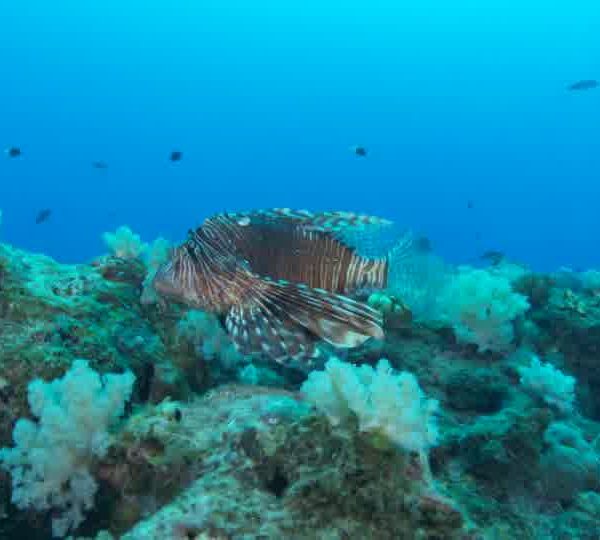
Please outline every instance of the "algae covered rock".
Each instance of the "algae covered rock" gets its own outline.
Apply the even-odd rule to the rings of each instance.
[[[456,411],[468,411],[483,414],[497,413],[502,407],[507,397],[509,388],[505,380],[492,370],[483,368],[477,369],[461,369],[451,374],[446,380],[447,405]]]
[[[161,392],[155,390],[158,402],[168,394],[183,397],[186,392],[186,380],[175,372],[161,337],[139,302],[139,287],[143,279],[144,269],[137,260],[125,261],[106,257],[93,264],[69,265],[60,264],[47,256],[31,254],[0,243],[0,361],[4,390],[8,404],[7,408],[17,416],[23,413],[25,388],[30,379],[37,377],[49,380],[63,374],[75,358],[88,358],[92,367],[100,372],[134,370],[139,381],[135,392],[148,393],[153,383],[168,386],[170,390]],[[0,441],[6,442],[6,424],[0,421]],[[159,379],[164,372],[165,382]]]
[[[99,487],[88,519],[75,533],[82,539],[335,539],[400,539],[567,538],[596,539],[599,489],[594,475],[600,448],[600,426],[578,414],[599,415],[600,304],[595,291],[567,289],[542,276],[523,277],[513,285],[532,307],[518,318],[513,346],[525,343],[546,361],[577,379],[574,406],[558,411],[544,399],[534,399],[519,380],[520,361],[500,351],[478,353],[475,346],[458,342],[450,329],[431,321],[413,320],[396,298],[379,296],[377,308],[387,313],[385,338],[341,354],[346,362],[374,365],[384,356],[395,370],[412,372],[427,395],[439,402],[439,444],[429,450],[432,478],[424,474],[423,462],[406,450],[377,445],[353,424],[332,426],[296,392],[307,377],[305,372],[223,353],[219,323],[190,328],[190,314],[178,306],[140,303],[140,294],[149,270],[139,258],[102,257],[90,264],[62,265],[47,257],[0,245],[0,446],[8,445],[15,420],[27,414],[25,390],[32,378],[53,379],[62,375],[76,358],[85,358],[98,373],[134,371],[137,381],[122,424],[116,425],[108,452],[88,466]],[[11,504],[10,477],[0,471],[0,538],[49,539],[51,513],[20,512]],[[578,436],[556,435],[556,422],[566,422]],[[322,347],[323,363],[333,352]],[[580,456],[592,465],[582,470]]]
[[[167,466],[169,470],[187,469],[194,478],[167,504],[151,517],[144,519],[122,536],[123,540],[186,538],[218,537],[229,538],[362,538],[366,539],[419,538],[463,538],[465,518],[453,502],[424,481],[416,459],[402,452],[377,450],[359,434],[333,430],[325,418],[312,414],[307,404],[291,393],[252,387],[223,387],[187,405],[180,405],[180,421],[165,421],[151,414],[132,417],[125,431],[143,447],[152,437],[162,452],[151,459],[157,466]],[[137,496],[142,497],[149,492],[160,493],[160,482],[150,490],[142,482]],[[135,491],[129,490],[128,499],[136,497]]]
[[[547,349],[560,351],[563,355],[566,370],[577,377],[580,387],[581,404],[583,411],[593,418],[600,419],[600,364],[597,360],[600,356],[600,296],[566,288],[553,288],[544,309],[535,310],[530,317],[546,336],[544,344]]]
[[[550,411],[546,409],[526,408],[517,402],[493,415],[480,417],[470,425],[449,430],[441,452],[445,451],[459,457],[464,469],[476,478],[479,484],[486,487],[496,497],[505,498],[511,493],[516,485],[533,487],[540,479],[540,458],[544,445],[544,434],[552,419]]]

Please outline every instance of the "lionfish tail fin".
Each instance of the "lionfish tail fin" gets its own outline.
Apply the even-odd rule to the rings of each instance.
[[[335,294],[319,289],[312,289],[302,285],[264,280],[248,296],[243,304],[232,307],[228,313],[226,320],[226,327],[238,349],[245,354],[261,353],[280,363],[284,363],[289,360],[299,360],[313,358],[317,355],[316,342],[321,339],[336,347],[345,348],[357,347],[371,337],[379,339],[383,338],[382,322],[380,314],[365,304],[344,296]]]
[[[416,253],[427,251],[426,247],[422,245],[426,240],[422,238],[416,238],[414,234],[411,230],[406,230],[396,239],[389,250],[386,257],[389,264],[398,264],[412,257]]]

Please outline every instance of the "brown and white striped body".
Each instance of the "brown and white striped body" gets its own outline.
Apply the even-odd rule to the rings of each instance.
[[[279,361],[312,353],[315,341],[320,338],[340,347],[356,346],[370,337],[382,338],[380,315],[369,307],[346,296],[364,288],[383,288],[387,284],[387,258],[372,259],[361,256],[336,236],[339,231],[347,227],[384,222],[375,218],[339,212],[314,214],[304,211],[276,209],[244,213],[222,214],[209,218],[196,231],[190,231],[188,240],[174,251],[169,261],[158,272],[153,284],[158,293],[199,309],[226,315],[226,326],[234,341],[245,352],[262,352]]]

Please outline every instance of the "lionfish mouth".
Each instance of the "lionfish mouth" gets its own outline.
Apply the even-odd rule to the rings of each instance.
[[[152,281],[152,287],[158,294],[170,297],[174,297],[177,296],[177,289],[176,284],[173,278],[173,273],[166,271],[164,267],[168,265],[163,265],[157,272]]]
[[[152,287],[156,293],[177,303],[185,304],[193,308],[202,308],[203,306],[201,291],[198,290],[198,281],[196,278],[196,269],[186,250],[181,248],[177,248],[172,253],[168,261],[159,267],[152,281]]]
[[[160,295],[168,297],[173,300],[181,299],[182,295],[182,287],[176,271],[176,266],[174,263],[174,257],[171,257],[170,260],[159,267],[152,281],[152,286],[156,292]]]

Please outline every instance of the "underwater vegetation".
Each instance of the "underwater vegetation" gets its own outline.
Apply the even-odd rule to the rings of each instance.
[[[398,234],[391,243],[376,239],[387,227],[386,221],[342,212],[316,213],[278,209],[211,217],[179,247],[159,238],[148,244],[126,225],[103,236],[107,253],[86,264],[68,265],[0,243],[0,539],[254,539],[598,539],[600,504],[600,271],[537,273],[504,257],[480,267],[450,266],[408,234]]]

